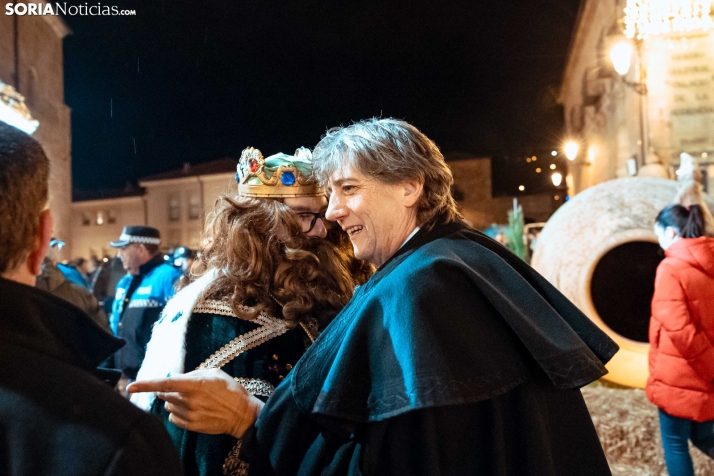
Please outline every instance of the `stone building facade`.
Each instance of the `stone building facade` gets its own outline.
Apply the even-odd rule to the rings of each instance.
[[[147,225],[159,229],[162,237],[162,249],[180,246],[198,247],[203,228],[206,211],[211,209],[219,196],[226,193],[236,193],[235,174],[237,159],[224,158],[193,166],[186,164],[183,168],[139,179],[140,188],[121,191],[108,198],[85,197],[72,203],[72,229],[73,257],[81,256],[87,258],[94,254],[98,256],[113,256],[116,252],[107,244],[118,238],[124,226]]]
[[[50,205],[54,218],[54,235],[69,241],[62,257],[69,257],[72,253],[70,241],[71,231],[71,128],[70,109],[64,101],[63,38],[69,34],[69,29],[60,17],[50,15],[44,16],[6,16],[4,7],[7,2],[3,2],[0,17],[0,81],[12,86],[24,97],[32,116],[41,123],[33,135],[43,147],[51,163],[49,185]]]
[[[564,106],[566,134],[579,142],[581,153],[571,165],[571,194],[607,180],[634,174],[659,160],[671,176],[679,163],[679,154],[686,152],[697,158],[705,173],[705,186],[710,192],[714,187],[714,31],[695,31],[653,36],[632,43],[634,50],[630,71],[624,77],[616,73],[609,59],[610,48],[624,37],[626,0],[583,0],[573,35],[559,100]]]
[[[460,211],[473,227],[480,230],[484,230],[494,223],[500,224],[507,223],[508,211],[513,208],[513,197],[492,197],[491,171],[492,163],[491,158],[480,158],[476,157],[457,160],[448,160],[447,162],[453,173],[455,185],[462,195],[457,202]],[[562,197],[556,198],[550,194],[543,194],[523,195],[515,197],[523,208],[524,216],[537,222],[545,222],[560,205]]]

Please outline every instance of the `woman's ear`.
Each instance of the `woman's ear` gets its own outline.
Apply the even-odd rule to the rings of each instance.
[[[679,234],[675,228],[671,226],[667,226],[665,230],[665,236],[670,239],[672,239],[676,238]]]

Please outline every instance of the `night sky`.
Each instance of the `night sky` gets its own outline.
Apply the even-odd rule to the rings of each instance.
[[[255,146],[267,156],[280,151],[290,153],[300,146],[313,147],[327,128],[374,116],[404,118],[435,140],[445,154],[463,152],[483,156],[527,155],[559,146],[562,138],[562,111],[556,101],[579,0],[527,0],[371,1],[331,2],[311,0],[275,1],[249,0],[197,1],[174,0],[104,1],[100,3],[136,10],[136,17],[66,17],[73,34],[65,39],[65,101],[72,109],[73,188],[84,191],[121,187],[146,175],[227,156],[238,158],[243,147]],[[499,159],[497,173],[510,173]]]

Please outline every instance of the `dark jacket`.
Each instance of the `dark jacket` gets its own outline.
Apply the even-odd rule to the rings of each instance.
[[[114,362],[117,368],[121,369],[128,378],[135,379],[145,355],[147,345],[151,337],[151,331],[168,299],[175,295],[174,283],[180,278],[180,271],[164,262],[162,254],[157,254],[154,258],[140,266],[138,275],[134,276],[127,274],[118,282],[110,322],[110,326],[116,335],[126,341],[126,345],[114,355]]]
[[[680,239],[665,252],[665,258],[657,268],[649,332],[650,347],[649,360],[650,373],[646,389],[648,398],[667,413],[677,417],[700,422],[714,420],[714,239],[706,237]]]
[[[495,242],[457,222],[418,232],[355,293],[352,299],[303,356],[261,411],[253,436],[245,439],[244,448],[253,475],[423,475],[558,476],[611,474],[579,388],[607,373],[604,366],[618,347],[554,287],[520,259]]]
[[[96,369],[96,365],[121,346],[122,342],[108,334],[91,321],[86,314],[71,304],[46,292],[18,283],[0,278],[0,475],[24,476],[63,475],[181,475],[182,471],[176,452],[160,422],[132,405],[102,380],[106,374]]]
[[[62,271],[48,259],[44,260],[42,272],[36,279],[36,287],[48,292],[69,302],[80,308],[92,318],[92,320],[108,333],[112,333],[109,327],[109,321],[107,316],[92,293],[86,288],[74,282],[68,280]]]

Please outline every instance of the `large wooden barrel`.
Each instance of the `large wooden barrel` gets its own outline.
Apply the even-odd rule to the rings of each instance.
[[[623,178],[602,183],[585,190],[560,207],[547,223],[539,237],[531,265],[579,307],[587,316],[619,344],[621,349],[607,366],[609,373],[605,378],[616,383],[633,387],[644,387],[648,374],[647,356],[649,348],[647,334],[656,268],[663,256],[653,231],[655,217],[660,210],[671,203],[676,194],[677,185],[676,181],[654,178]],[[708,207],[714,210],[714,202],[707,196]]]

